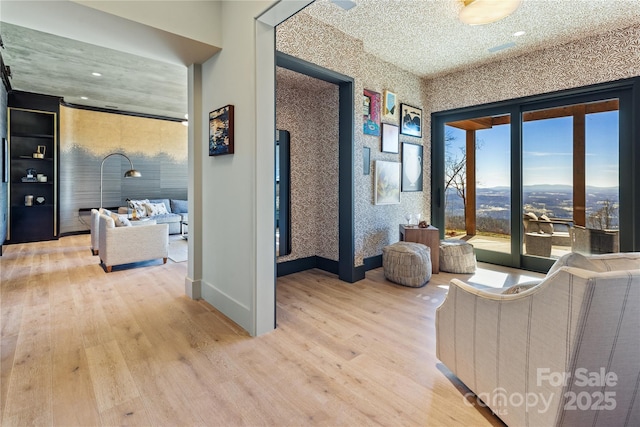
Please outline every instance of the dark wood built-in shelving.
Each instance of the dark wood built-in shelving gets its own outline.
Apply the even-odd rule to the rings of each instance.
[[[20,243],[58,239],[58,118],[57,111],[46,111],[15,106],[10,103],[8,111],[8,127],[10,162],[9,214],[7,243]],[[36,174],[44,174],[48,181],[21,181],[27,174],[27,169],[34,169]],[[32,157],[39,149],[44,150],[44,158]],[[33,196],[32,206],[26,205],[25,198],[29,195]],[[37,197],[44,197],[43,204],[37,204]]]

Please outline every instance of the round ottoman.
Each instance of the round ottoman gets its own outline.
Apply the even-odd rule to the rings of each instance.
[[[439,247],[440,254],[440,270],[445,272],[456,273],[474,273],[476,270],[476,258],[474,252],[473,246],[465,241],[456,239],[442,240]]]
[[[432,267],[430,255],[430,248],[424,244],[409,242],[398,242],[387,246],[382,249],[383,267],[385,278],[401,285],[412,287],[419,287],[423,286],[431,279]]]

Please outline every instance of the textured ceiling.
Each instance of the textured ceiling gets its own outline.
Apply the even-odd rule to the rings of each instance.
[[[477,26],[465,25],[458,20],[457,15],[463,4],[462,0],[355,0],[357,5],[347,12],[328,0],[318,0],[302,12],[330,25],[355,38],[363,41],[364,49],[370,53],[415,74],[430,77],[556,45],[611,30],[640,24],[640,0],[523,0],[518,10],[508,17],[495,23]],[[493,53],[489,49],[513,42],[515,46]],[[526,31],[525,35],[516,38],[512,35],[518,31]]]
[[[13,89],[62,97],[69,103],[183,119],[187,111],[187,67],[154,60],[41,32],[3,22],[0,28],[5,47],[2,53],[5,62],[12,70],[11,84]],[[100,77],[92,76],[93,71],[101,73]]]
[[[640,0],[523,0],[521,6],[513,15],[496,23],[480,26],[466,26],[456,18],[462,4],[461,0],[355,0],[357,6],[346,12],[328,0],[318,0],[301,12],[331,25],[363,42],[365,50],[388,62],[419,75],[430,77],[552,46],[611,30],[640,24]],[[187,67],[142,57],[1,22],[0,30],[5,46],[1,52],[6,64],[11,66],[13,74],[11,82],[14,89],[61,96],[69,102],[101,107],[116,106],[118,110],[182,118],[187,108]],[[491,54],[488,49],[512,42],[515,46]],[[526,31],[523,37],[513,37],[515,31]],[[96,70],[104,75],[97,79],[90,74]],[[135,37],[130,37],[131,43],[136,43]]]

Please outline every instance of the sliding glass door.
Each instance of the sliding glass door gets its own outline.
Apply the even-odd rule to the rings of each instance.
[[[511,142],[511,114],[501,113],[484,116],[477,116],[446,122],[444,126],[445,145],[444,150],[444,209],[445,237],[451,239],[462,239],[472,244],[482,259],[494,261],[498,259],[510,259],[512,254]]]
[[[463,239],[473,244],[479,261],[544,271],[559,257],[570,252],[593,254],[637,250],[640,225],[634,210],[640,200],[634,160],[639,154],[634,149],[633,85],[622,81],[618,86],[606,84],[606,89],[575,89],[563,94],[547,95],[434,114],[432,133],[434,144],[432,148],[432,222],[442,230],[442,238]]]
[[[525,112],[522,117],[522,130],[523,222],[524,226],[523,253],[532,256],[555,259],[571,251],[588,254],[618,252],[619,245],[619,99],[606,99],[597,101],[567,105]]]

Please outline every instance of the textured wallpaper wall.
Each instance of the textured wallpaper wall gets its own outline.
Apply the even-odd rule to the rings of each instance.
[[[533,95],[633,77],[640,75],[640,27],[635,26],[570,43],[445,76],[425,82],[431,101],[431,105],[434,112]]]
[[[605,33],[601,35],[454,73],[433,79],[421,79],[390,64],[377,59],[364,51],[360,42],[302,12],[277,27],[276,46],[278,50],[355,78],[356,98],[364,88],[382,93],[384,89],[396,92],[399,101],[423,108],[423,139],[400,136],[402,140],[424,145],[424,158],[423,193],[401,193],[401,205],[377,206],[373,205],[373,168],[370,176],[364,176],[355,166],[356,200],[356,265],[360,264],[364,258],[380,254],[382,246],[397,240],[397,225],[404,222],[404,212],[421,213],[429,221],[430,209],[430,154],[431,150],[430,131],[430,113],[510,99],[621,79],[640,75],[640,30],[637,26]],[[362,154],[362,147],[370,147],[372,164],[377,160],[401,161],[399,156],[381,152],[379,138],[363,135],[361,105],[356,103],[355,139],[356,163]],[[390,122],[397,124],[397,119]]]
[[[278,258],[278,262],[288,261],[313,256],[319,256],[338,261],[338,88],[339,86],[277,67],[276,76],[276,125],[278,129],[290,131],[291,173],[291,211],[292,253]]]
[[[427,103],[426,88],[420,78],[367,54],[360,42],[331,27],[318,22],[304,13],[300,13],[277,27],[276,49],[280,51],[352,77],[355,83],[355,161],[354,168],[355,190],[355,223],[356,265],[362,265],[364,258],[381,254],[382,247],[398,240],[398,224],[405,222],[405,213],[421,213],[428,221],[430,209],[430,156],[429,135],[430,121],[427,113],[430,109]],[[363,134],[362,94],[364,88],[381,93],[386,89],[397,94],[398,103],[406,103],[423,109],[422,138],[400,135],[400,144],[405,141],[424,145],[424,155],[423,192],[402,193],[400,205],[374,205],[373,184],[375,174],[374,165],[376,160],[401,161],[401,154],[382,153],[380,149],[380,138]],[[361,165],[363,146],[371,149],[371,175],[364,175]],[[399,125],[399,113],[394,118],[383,122]],[[327,193],[334,190],[328,187],[322,192]]]
[[[124,172],[130,168],[129,162],[121,156],[113,156],[104,163],[103,203],[105,207],[124,206],[126,198],[167,198],[186,199],[188,182],[187,155],[187,127],[177,122],[78,109],[60,106],[60,234],[88,230],[87,220],[79,215],[79,209],[100,206],[100,166],[103,158],[110,153],[121,152],[131,159],[135,168],[142,173],[142,178],[123,179]]]

